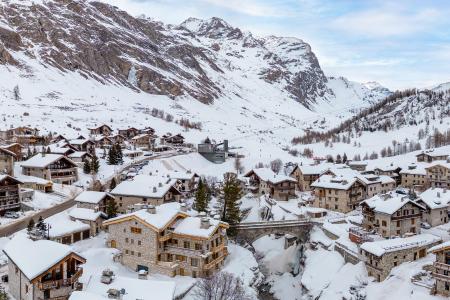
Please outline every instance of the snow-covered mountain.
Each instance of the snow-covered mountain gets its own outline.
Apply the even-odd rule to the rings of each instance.
[[[73,134],[89,125],[105,122],[116,127],[150,125],[163,132],[183,130],[178,124],[153,117],[150,112],[155,107],[178,119],[183,118],[202,123],[203,131],[185,133],[191,141],[196,142],[207,135],[218,138],[229,138],[246,142],[253,139],[260,145],[266,141],[278,149],[304,129],[319,122],[321,127],[330,127],[390,94],[390,91],[376,84],[361,84],[342,78],[328,78],[321,69],[318,61],[310,46],[300,39],[270,36],[260,38],[232,26],[219,18],[204,20],[190,18],[178,25],[168,25],[143,17],[135,17],[103,2],[83,0],[2,0],[0,4],[0,102],[2,106],[2,127],[20,124],[38,125],[44,130]],[[17,85],[21,99],[15,100],[13,90]]]

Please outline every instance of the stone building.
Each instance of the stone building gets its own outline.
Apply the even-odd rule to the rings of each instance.
[[[131,181],[123,181],[109,193],[114,196],[118,205],[119,212],[123,213],[126,212],[127,208],[139,203],[145,204],[158,205],[168,202],[180,201],[181,197],[181,194],[175,187],[177,180],[168,178],[164,178],[160,176],[138,175]]]
[[[321,174],[327,170],[327,165],[305,165],[307,166],[300,165],[296,165],[292,170],[289,175],[297,180],[297,186],[300,191],[311,191],[311,184],[319,178]]]
[[[101,212],[106,213],[106,209],[109,201],[115,201],[115,198],[110,194],[105,192],[89,191],[84,191],[75,198],[75,202],[77,203],[77,207],[90,209],[97,212]]]
[[[23,236],[19,236],[12,239],[5,247],[3,251],[6,255],[8,259],[8,264],[9,292],[15,299],[19,300],[68,299],[72,291],[82,288],[78,281],[84,270],[79,266],[87,261],[84,258],[71,250],[69,246],[46,240],[33,241]]]
[[[15,160],[17,161],[21,161],[23,160],[24,152],[23,154],[24,148],[21,144],[17,143],[11,143],[13,144],[9,144],[1,146],[0,147],[11,152],[15,154]]]
[[[448,161],[435,161],[429,166],[424,169],[426,169],[427,177],[429,183],[431,187],[450,188],[450,162]]]
[[[18,143],[24,145],[36,144],[38,142],[43,140],[43,138],[39,135],[39,131],[38,129],[25,126],[20,126],[22,127],[19,127],[8,129],[4,131],[0,132],[0,136],[5,140],[11,143]]]
[[[450,241],[446,242],[438,245],[431,248],[428,252],[435,254],[436,258],[435,262],[433,264],[433,270],[432,275],[435,280],[435,284],[433,290],[433,292],[446,297],[450,297]]]
[[[76,151],[85,152],[90,153],[88,154],[94,155],[95,153],[95,144],[92,140],[84,139],[75,139],[69,141],[69,145],[73,147]]]
[[[85,224],[89,225],[90,229],[90,236],[96,236],[100,231],[103,222],[106,218],[106,214],[100,211],[95,211],[91,209],[78,207],[72,209],[69,213],[70,219],[73,221],[77,220]]]
[[[110,126],[104,124],[96,127],[90,128],[89,127],[90,135],[97,135],[110,136],[113,130],[112,129]]]
[[[243,176],[249,178],[249,184],[255,188],[251,189],[258,195],[268,195],[276,200],[285,201],[295,197],[295,190],[296,180],[291,177],[274,173],[271,169],[267,168],[257,168],[250,171]]]
[[[38,154],[27,160],[22,163],[22,174],[24,175],[37,177],[53,181],[53,182],[58,183],[70,185],[77,181],[78,181],[78,169],[76,164],[71,160],[63,155],[55,154],[49,154],[41,153],[43,154]]]
[[[419,195],[417,202],[426,208],[422,213],[422,221],[427,223],[433,227],[436,226],[447,223],[448,221],[448,213],[450,201],[450,191],[447,191],[447,189],[439,188],[430,188],[425,191]]]
[[[425,257],[428,249],[436,245],[441,242],[441,238],[437,236],[429,234],[422,234],[409,237],[392,239],[363,243],[360,247],[360,253],[368,271],[368,275],[373,277],[380,282],[387,278],[393,268],[405,262],[413,261]]]
[[[16,155],[12,152],[11,151],[4,148],[0,147],[0,174],[5,174],[13,176],[14,174],[14,162],[16,158]]]
[[[127,139],[130,139],[136,136],[140,133],[139,129],[132,127],[125,129],[119,129],[118,131],[119,135],[121,135]]]
[[[20,189],[22,182],[8,175],[0,175],[0,214],[3,215],[6,211],[15,210],[20,210],[21,204]]]
[[[310,185],[314,190],[315,199],[314,202],[314,206],[341,212],[346,213],[355,209],[360,203],[360,202],[366,198],[364,183],[359,179],[353,176],[346,176],[342,175],[338,176],[330,175],[323,175]]]
[[[407,168],[400,170],[401,182],[401,186],[412,189],[416,191],[422,191],[426,188],[428,184],[427,173],[425,169],[426,165],[422,163],[412,163]]]
[[[129,141],[131,145],[137,148],[148,149],[152,148],[151,147],[154,143],[154,137],[148,134],[140,134],[131,138]]]
[[[221,268],[225,259],[228,254],[226,230],[228,225],[218,220],[205,217],[192,217],[178,209],[179,205],[174,203],[157,206],[153,206],[114,218],[103,222],[108,232],[107,244],[111,247],[120,250],[120,259],[123,264],[136,271],[144,270],[150,273],[157,273],[169,276],[182,275],[196,277],[208,277]]]
[[[175,185],[178,191],[185,195],[190,195],[196,190],[198,181],[200,177],[195,173],[189,170],[187,171],[175,171],[177,170],[170,172],[165,175],[166,177],[171,179],[175,179],[177,182]]]
[[[420,154],[416,155],[416,157],[418,162],[426,162],[430,163],[435,161],[446,160],[450,155],[449,151],[445,151],[438,149],[433,149],[429,150],[423,151]]]
[[[361,204],[363,216],[363,226],[366,231],[370,231],[374,230],[383,237],[388,238],[395,236],[403,236],[406,234],[416,234],[420,232],[421,212],[426,208],[409,199],[407,196],[394,193],[390,193],[375,196],[362,202]]]

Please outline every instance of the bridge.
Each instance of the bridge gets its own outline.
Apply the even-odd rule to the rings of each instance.
[[[261,222],[253,222],[234,224],[230,227],[236,230],[236,240],[241,241],[243,240],[249,243],[251,243],[263,236],[271,234],[289,234],[297,237],[299,242],[306,242],[309,236],[309,232],[312,227],[313,223],[307,218],[301,218],[303,219],[293,220],[267,221]]]

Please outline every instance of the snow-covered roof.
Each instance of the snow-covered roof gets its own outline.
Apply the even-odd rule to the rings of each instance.
[[[430,234],[420,234],[409,237],[403,238],[390,239],[364,243],[359,247],[363,250],[379,257],[387,253],[401,250],[408,249],[421,246],[426,246],[441,241],[440,237]]]
[[[136,196],[140,197],[155,198],[161,198],[173,187],[176,182],[176,179],[165,179],[158,176],[141,175],[137,175],[132,181],[123,181],[111,191],[111,194],[116,195]]]
[[[429,253],[440,251],[450,247],[450,241],[446,241],[446,242],[440,244],[433,247],[428,250]]]
[[[376,212],[391,215],[405,205],[409,203],[418,206],[423,209],[423,207],[408,198],[408,196],[402,195],[397,194],[393,192],[387,194],[381,195],[376,195],[364,201],[363,202]]]
[[[108,299],[107,292],[110,289],[114,289],[118,290],[125,289],[125,295],[120,299],[127,300],[134,300],[138,299],[143,300],[173,300],[175,291],[176,284],[174,281],[144,280],[119,276],[116,276],[110,285],[102,285],[95,289],[95,292],[79,291],[74,291],[68,300],[104,300]],[[102,293],[100,295],[96,292]]]
[[[314,165],[299,165],[297,166],[303,175],[317,175],[322,173],[328,169],[328,166],[326,165],[321,164],[318,164]]]
[[[6,146],[4,147],[0,147],[0,151],[5,153],[11,156],[16,157],[16,154],[13,152],[5,148]]]
[[[26,183],[33,183],[43,185],[52,184],[52,181],[47,180],[39,177],[23,175],[24,174],[17,174],[15,177],[20,181]]]
[[[167,204],[163,204],[155,207],[157,213],[151,213],[146,209],[142,209],[131,213],[125,214],[108,220],[103,224],[106,226],[112,223],[120,222],[122,220],[127,219],[131,217],[136,217],[141,220],[158,230],[164,229],[177,215],[187,217],[188,215],[182,212],[178,209],[178,205],[174,206],[171,202]]]
[[[99,211],[97,212],[91,209],[85,208],[80,208],[76,207],[78,208],[74,208],[69,212],[69,216],[76,219],[90,221],[95,221],[103,215],[103,213]]]
[[[11,240],[5,247],[3,251],[17,266],[29,280],[32,280],[43,273],[73,252],[69,246],[47,240],[32,241],[23,235],[18,235]]]
[[[220,224],[227,226],[226,223],[221,222],[221,221],[210,218],[208,218],[210,225],[207,229],[201,228],[201,223],[202,217],[187,217],[178,222],[175,226],[174,231],[175,234],[179,234],[192,236],[204,238],[208,238],[216,231]]]
[[[352,161],[348,162],[348,165],[359,166],[367,166],[368,164],[368,162],[364,161]]]
[[[72,221],[69,216],[69,213],[66,211],[61,213],[54,215],[45,220],[45,221],[49,226],[50,224],[49,235],[51,238],[55,238],[71,234],[76,232],[80,232],[91,229],[89,225],[77,220]]]
[[[2,174],[4,175],[0,175],[0,182],[1,182],[8,178],[20,184],[23,182],[17,178],[10,176],[6,174]]]
[[[450,200],[450,191],[447,190],[442,188],[430,188],[423,192],[419,195],[419,199],[423,201],[430,209],[444,208],[449,206]]]
[[[86,155],[88,155],[88,153],[84,151],[77,151],[71,154],[69,154],[69,158],[81,158]]]
[[[74,145],[83,145],[83,144],[91,142],[92,144],[92,141],[88,139],[72,139],[74,140],[69,140],[69,144]]]
[[[75,166],[77,165],[72,161],[63,155],[59,154],[46,154],[44,155],[40,154],[36,154],[36,155],[26,161],[24,161],[20,166],[24,167],[44,168],[51,164],[61,159],[65,159],[71,163]]]
[[[140,134],[133,137],[132,140],[136,140],[147,137],[150,138],[150,135],[145,133],[141,134]]]
[[[174,170],[176,171],[167,172],[165,175],[166,177],[175,179],[184,180],[190,180],[197,176],[196,173],[195,173],[188,171],[182,171]]]
[[[285,175],[279,174],[277,174],[270,169],[268,168],[256,168],[251,171],[244,176],[249,176],[250,173],[253,172],[263,181],[270,182],[274,184],[280,183],[286,181],[296,182],[297,181],[293,178]]]
[[[427,167],[424,168],[427,169],[428,169],[432,167],[437,166],[437,165],[442,166],[448,169],[450,169],[450,163],[446,161],[433,161],[435,162],[431,162]]]
[[[357,178],[352,176],[345,176],[341,175],[337,176],[331,175],[322,175],[315,181],[311,184],[311,187],[326,188],[334,189],[347,190],[357,181]]]
[[[367,185],[379,183],[382,184],[395,183],[395,180],[389,176],[385,175],[377,175],[371,174],[367,174],[365,175],[361,175],[355,176],[359,179],[365,184]]]
[[[78,195],[75,199],[76,202],[80,202],[93,204],[97,204],[104,199],[104,198],[109,195],[105,192],[89,191],[84,191]]]
[[[420,153],[415,156],[423,155],[424,154],[432,157],[449,156],[450,156],[450,152],[440,148],[438,149],[434,149],[423,151]]]
[[[410,163],[407,168],[402,169],[400,172],[400,174],[423,175],[426,175],[426,172],[425,167],[427,167],[429,165],[425,163]]]

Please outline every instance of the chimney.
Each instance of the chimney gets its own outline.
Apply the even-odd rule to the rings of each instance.
[[[158,187],[162,187],[163,186],[161,182],[158,184]]]
[[[183,212],[187,212],[187,207],[186,203],[181,203],[180,206],[180,210]]]
[[[157,188],[155,187],[153,187],[153,193],[156,193],[157,192]]]
[[[202,217],[201,220],[200,228],[203,229],[208,229],[210,227],[210,223],[209,218],[205,217]]]
[[[147,209],[147,212],[151,214],[156,214],[156,207],[153,205],[149,205]]]
[[[440,198],[440,192],[437,192],[437,197]]]

